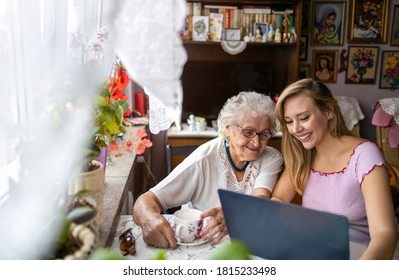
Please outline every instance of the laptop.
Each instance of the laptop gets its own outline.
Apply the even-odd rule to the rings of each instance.
[[[227,190],[219,189],[218,191],[224,216],[231,240],[239,241],[248,247],[251,254],[265,259],[282,260],[286,259],[295,260],[344,260],[349,259],[349,232],[348,221],[346,217],[329,213],[313,210],[296,205],[278,202],[235,192]]]

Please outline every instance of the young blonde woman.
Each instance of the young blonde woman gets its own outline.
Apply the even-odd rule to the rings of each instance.
[[[345,124],[337,103],[327,86],[321,82],[310,79],[304,79],[289,85],[280,96],[276,105],[276,116],[282,125],[283,132],[282,149],[285,165],[285,169],[272,194],[272,199],[284,202],[290,202],[298,192],[302,197],[302,205],[305,207],[346,216],[349,222],[349,237],[351,241],[368,246],[361,259],[390,259],[398,257],[398,252],[395,253],[398,232],[396,219],[394,213],[389,184],[389,174],[382,154],[375,144],[367,140],[352,136]]]

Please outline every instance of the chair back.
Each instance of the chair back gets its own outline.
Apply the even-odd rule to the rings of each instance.
[[[184,158],[191,154],[197,147],[198,149],[198,145],[182,146],[174,146],[168,145],[166,146],[167,164],[167,174],[170,174],[174,167],[173,164],[173,157],[176,156],[180,156]]]
[[[179,156],[184,159],[186,157],[192,153],[198,146],[199,145],[183,146],[175,146],[167,145],[166,147],[167,163],[167,174],[170,174],[174,167],[173,164],[173,158]],[[162,212],[164,214],[173,214],[173,213],[181,208],[181,206],[176,207],[167,209]]]

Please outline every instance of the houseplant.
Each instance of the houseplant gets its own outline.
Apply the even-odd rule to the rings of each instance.
[[[92,128],[89,134],[90,139],[88,140],[79,163],[80,171],[78,175],[73,181],[69,190],[69,194],[72,195],[83,190],[89,190],[92,197],[96,200],[98,213],[97,215],[98,225],[102,224],[104,212],[103,205],[103,193],[105,180],[104,175],[104,170],[105,164],[95,160],[98,156],[102,148],[107,148],[117,135],[121,133],[126,133],[124,126],[124,118],[131,114],[126,97],[122,91],[127,86],[130,81],[125,69],[120,61],[116,60],[113,66],[112,73],[109,79],[104,83],[96,96],[95,103],[93,110],[93,117]]]

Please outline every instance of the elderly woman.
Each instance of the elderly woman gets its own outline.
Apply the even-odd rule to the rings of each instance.
[[[267,146],[268,141],[272,136],[275,130],[274,103],[268,96],[254,92],[242,92],[227,100],[218,117],[219,137],[200,146],[178,166],[160,183],[139,197],[133,208],[133,217],[135,222],[142,227],[144,241],[150,245],[163,248],[176,248],[176,240],[174,231],[165,218],[160,214],[162,210],[182,205],[204,211],[202,218],[209,217],[206,225],[200,233],[201,238],[215,244],[219,242],[227,233],[217,191],[222,188],[266,198],[270,197],[282,166],[282,156],[276,149]]]
[[[366,245],[367,249],[361,257],[363,259],[391,259],[394,255],[397,239],[397,227],[392,204],[387,168],[382,153],[376,145],[368,140],[352,136],[346,126],[338,105],[327,86],[321,82],[310,79],[304,79],[289,85],[281,94],[276,106],[276,116],[282,125],[283,131],[282,150],[286,167],[273,192],[272,200],[284,202],[290,202],[298,192],[303,196],[301,204],[305,207],[346,216],[349,222],[349,239],[354,242]]]

